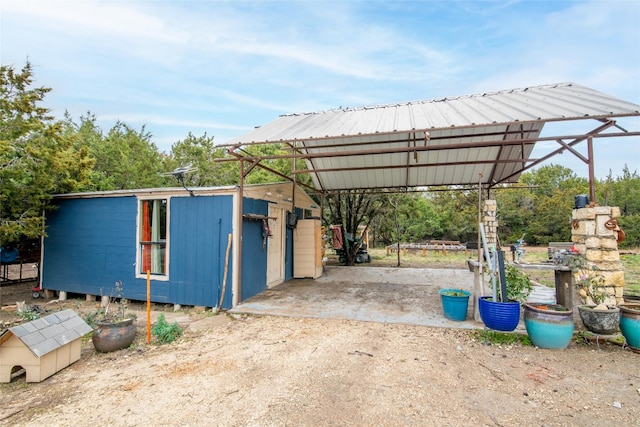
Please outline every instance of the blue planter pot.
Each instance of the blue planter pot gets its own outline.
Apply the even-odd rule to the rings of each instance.
[[[529,304],[525,304],[524,317],[525,328],[533,344],[539,348],[550,349],[563,349],[567,347],[572,338],[574,330],[573,311],[558,305],[552,304],[535,307]],[[546,307],[546,309],[538,308],[539,307]]]
[[[499,331],[508,332],[515,330],[519,323],[521,310],[519,302],[515,301],[503,302],[493,301],[491,296],[480,296],[478,302],[478,306],[481,319],[487,328]]]
[[[628,346],[636,350],[640,350],[640,304],[622,304],[618,306],[620,309],[620,330],[626,341]]]
[[[471,294],[469,291],[465,291],[458,289],[449,288],[439,290],[439,293],[445,317],[450,320],[457,321],[466,321],[468,305],[468,301]],[[446,295],[451,293],[461,294],[463,295]]]

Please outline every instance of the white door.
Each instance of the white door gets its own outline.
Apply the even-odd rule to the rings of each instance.
[[[284,224],[285,220],[284,209],[271,206],[269,208],[269,217],[274,219],[268,219],[271,235],[268,239],[267,264],[267,287],[270,288],[284,282],[284,239],[285,235]]]

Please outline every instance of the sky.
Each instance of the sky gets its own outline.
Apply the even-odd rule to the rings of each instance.
[[[287,114],[434,99],[570,81],[640,105],[640,0],[626,1],[300,1],[125,0],[0,0],[0,63],[21,69],[28,60],[34,68],[36,86],[52,87],[44,103],[61,120],[66,110],[75,120],[92,113],[105,134],[119,121],[151,135],[159,150],[169,152],[173,144],[191,135],[212,137],[218,145]],[[640,174],[640,137],[594,139],[596,177],[621,176],[624,165]],[[547,162],[570,167],[578,176],[588,176],[587,166],[567,151]],[[599,125],[590,121],[580,121],[579,129],[543,130],[542,136],[585,132]],[[640,131],[640,117],[617,120],[628,131]],[[533,156],[550,152],[557,143],[540,143]],[[580,143],[577,150],[586,155],[586,143]]]

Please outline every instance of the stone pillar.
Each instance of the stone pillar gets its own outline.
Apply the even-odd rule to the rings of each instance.
[[[489,248],[492,244],[498,247],[497,240],[497,234],[498,224],[496,214],[497,216],[497,205],[496,200],[485,200],[483,208],[483,215],[482,219],[485,232],[486,241]]]
[[[571,226],[572,230],[572,242],[580,254],[585,257],[588,263],[597,267],[597,273],[604,278],[604,285],[607,295],[605,305],[617,305],[623,303],[624,274],[618,250],[617,239],[618,232],[613,228],[610,220],[618,218],[621,210],[617,207],[599,206],[601,207],[587,207],[573,210]]]

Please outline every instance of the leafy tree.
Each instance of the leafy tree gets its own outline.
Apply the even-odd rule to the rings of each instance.
[[[441,234],[432,236],[435,238],[449,240],[470,241],[475,241],[477,237],[478,227],[478,196],[477,191],[465,190],[453,186],[433,189],[438,191],[433,191],[428,194],[431,201],[434,207],[435,213],[439,218],[440,224]],[[440,190],[453,190],[451,191],[439,191]]]
[[[575,201],[574,196],[588,192],[588,183],[586,179],[577,177],[571,169],[558,165],[547,165],[529,173],[522,174],[521,182],[532,187],[531,192],[533,199],[533,215],[529,218],[526,226],[527,240],[528,244],[546,244],[551,241],[569,241],[571,236],[571,230],[569,226]]]
[[[399,241],[404,242],[418,242],[440,237],[442,233],[442,226],[440,217],[436,214],[436,210],[432,202],[421,193],[397,193],[395,194],[385,194],[380,207],[376,215],[371,221],[371,230],[376,239],[385,246]]]
[[[266,157],[261,164],[271,169],[279,172],[286,177],[292,177],[293,166],[293,162],[292,158],[279,158],[273,159],[267,157],[271,156],[291,155],[292,151],[281,144],[265,144],[261,145],[250,146],[244,149],[245,152],[257,157]],[[288,179],[275,175],[264,168],[255,168],[247,178],[246,183],[251,184],[265,183],[283,181]],[[298,173],[296,177],[296,181],[302,184],[311,185],[311,180],[308,174],[302,174]],[[297,159],[296,164],[296,170],[306,170],[306,164],[303,159]]]
[[[202,137],[196,137],[190,133],[185,139],[173,144],[170,154],[164,159],[164,167],[165,171],[169,172],[179,167],[191,166],[197,169],[185,176],[185,184],[190,187],[199,187],[233,185],[237,183],[239,175],[238,162],[216,162],[216,159],[229,158],[225,148],[215,147],[213,143],[214,138],[207,136],[206,132]],[[168,185],[175,185],[174,181]]]
[[[33,72],[31,64],[27,62],[19,72],[12,66],[0,66],[0,246],[10,244],[25,238],[37,238],[44,235],[43,210],[50,208],[51,194],[76,191],[86,185],[93,162],[85,148],[77,147],[74,139],[63,133],[63,124],[55,121],[46,108],[40,106],[46,95],[52,89],[44,87],[33,87]]]
[[[64,132],[68,138],[73,138],[77,148],[87,148],[90,155],[95,161],[91,174],[91,179],[85,190],[90,191],[102,191],[126,189],[154,188],[163,186],[165,179],[161,174],[163,166],[163,155],[151,140],[152,136],[146,131],[144,125],[140,131],[135,130],[123,122],[117,122],[105,136],[96,122],[96,118],[91,112],[80,118],[80,124],[75,123],[69,115],[65,113]]]
[[[618,245],[624,248],[640,246],[640,177],[636,171],[631,172],[627,166],[623,168],[622,175],[613,179],[611,172],[605,181],[597,186],[597,192],[598,198],[603,204],[611,206],[618,206],[621,211],[621,216],[618,221],[620,226],[624,231],[626,235],[625,240]]]
[[[328,211],[326,223],[341,226],[345,235],[351,235],[354,240],[360,237],[358,233],[360,225],[370,226],[371,220],[376,217],[377,212],[380,208],[385,200],[384,195],[375,194],[372,192],[361,192],[349,190],[345,190],[327,195],[325,200]],[[360,246],[358,244],[348,245],[348,239],[344,237],[347,265],[354,265],[357,252]]]

